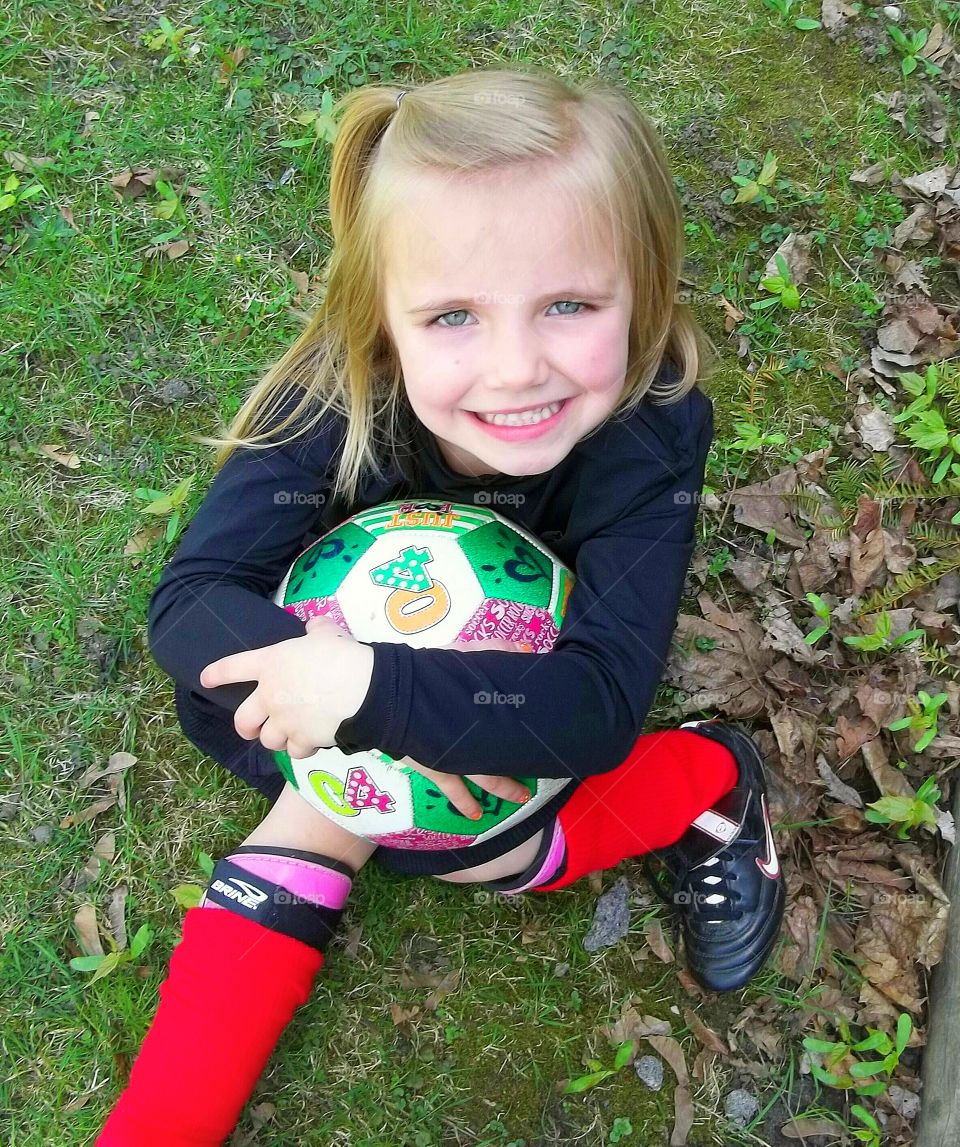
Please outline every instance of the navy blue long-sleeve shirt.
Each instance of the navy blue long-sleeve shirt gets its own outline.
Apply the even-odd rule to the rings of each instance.
[[[328,413],[316,434],[270,450],[237,450],[220,469],[153,593],[148,610],[149,643],[157,663],[178,683],[177,710],[185,729],[203,718],[186,710],[199,696],[233,713],[257,683],[237,683],[206,690],[198,683],[202,667],[227,655],[304,635],[304,623],[269,600],[294,560],[314,540],[357,511],[388,501],[429,496],[455,502],[482,502],[527,529],[576,573],[559,639],[546,655],[413,648],[402,643],[370,642],[375,664],[367,693],[356,715],[340,723],[335,744],[347,754],[375,748],[446,773],[583,778],[617,767],[640,734],[663,672],[695,539],[695,526],[706,458],[713,436],[712,403],[697,387],[676,404],[658,406],[647,395],[632,414],[608,420],[574,447],[553,470],[540,475],[468,477],[449,469],[432,435],[418,421],[411,425],[413,450],[366,480],[353,505],[331,499],[332,476],[345,429],[342,418]],[[544,825],[574,790],[573,783],[515,830],[468,851],[473,865],[506,851]],[[437,864],[437,853],[395,853],[403,861],[384,865],[399,871],[449,871],[464,864]],[[523,695],[520,705],[477,705],[476,693]],[[208,749],[221,762],[237,751],[238,735]],[[657,381],[676,379],[674,365],[664,362]]]

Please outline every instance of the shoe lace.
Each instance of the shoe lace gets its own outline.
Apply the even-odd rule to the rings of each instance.
[[[663,901],[681,910],[696,912],[706,924],[740,919],[742,912],[738,906],[743,897],[732,884],[736,877],[732,867],[736,859],[728,847],[721,850],[710,860],[675,874],[667,866],[652,876],[653,889]]]

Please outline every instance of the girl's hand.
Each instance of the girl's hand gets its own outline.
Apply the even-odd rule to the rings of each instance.
[[[323,616],[310,619],[305,636],[224,657],[204,667],[199,683],[207,689],[231,682],[258,681],[258,686],[236,710],[234,722],[239,735],[248,740],[259,739],[267,749],[286,750],[293,759],[309,758],[320,748],[335,747],[335,733],[342,721],[356,715],[367,693],[373,669],[374,650],[345,633],[334,621]]]
[[[439,772],[419,764],[407,756],[397,760],[398,764],[408,766],[431,779],[436,786],[459,811],[469,818],[478,820],[484,809],[466,786],[464,779],[468,779],[480,788],[497,796],[515,803],[520,803],[532,795],[526,786],[511,777],[478,774],[465,777],[454,774]],[[442,648],[457,649],[464,652],[498,650],[520,652],[521,648],[512,642],[496,639],[469,643],[455,642]]]

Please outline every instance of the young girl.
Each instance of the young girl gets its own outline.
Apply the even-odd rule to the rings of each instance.
[[[467,71],[405,92],[369,85],[343,97],[331,169],[330,214],[334,241],[322,305],[301,336],[249,395],[220,444],[220,470],[150,601],[150,642],[156,661],[175,679],[177,715],[189,740],[276,802],[262,823],[217,866],[199,907],[188,910],[157,1011],[125,1090],[99,1139],[99,1147],[220,1144],[229,1133],[287,1022],[308,996],[359,870],[372,855],[389,870],[482,884],[502,892],[552,891],[641,853],[659,857],[661,891],[679,911],[687,963],[697,980],[716,991],[739,988],[762,967],[778,936],[785,894],[767,812],[762,758],[746,731],[722,722],[687,722],[678,729],[642,734],[676,624],[713,427],[711,402],[698,387],[707,341],[677,295],[683,232],[677,197],[655,130],[626,94],[598,83],[582,86],[530,69]],[[490,504],[543,540],[577,575],[560,636],[548,656],[526,657],[511,647],[415,649],[401,643],[357,642],[326,617],[304,624],[270,600],[287,569],[312,540],[364,507],[425,497]],[[334,744],[347,754],[377,748],[431,776],[453,806],[469,816],[479,807],[463,780],[477,784],[481,799],[523,799],[517,775],[570,778],[571,783],[514,829],[472,848],[413,852],[375,846],[335,825],[285,784],[273,754],[280,749],[299,759]],[[523,695],[520,705],[477,704],[477,693]]]

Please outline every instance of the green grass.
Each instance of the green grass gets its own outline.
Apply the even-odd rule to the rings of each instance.
[[[3,1141],[20,1147],[93,1141],[150,1022],[182,915],[170,890],[202,879],[197,853],[221,856],[263,818],[267,803],[195,751],[177,727],[170,682],[151,661],[145,638],[146,601],[176,543],[157,538],[138,556],[123,551],[146,523],[136,489],[168,490],[192,473],[191,513],[213,475],[209,452],[187,440],[230,417],[265,363],[295,336],[294,287],[283,265],[317,274],[328,247],[326,151],[280,147],[302,131],[294,116],[359,81],[414,83],[464,67],[531,59],[571,76],[607,75],[626,83],[660,126],[686,203],[695,310],[723,352],[713,383],[718,439],[707,481],[722,489],[733,481],[720,446],[746,411],[761,428],[783,430],[791,449],[771,448],[752,460],[755,477],[833,439],[847,399],[828,362],[850,370],[864,354],[862,335],[875,327],[884,279],[870,257],[870,228],[894,227],[905,211],[891,194],[852,188],[849,172],[886,157],[905,175],[957,159],[907,137],[872,98],[874,91],[920,91],[917,75],[903,82],[895,54],[866,64],[852,42],[788,29],[758,0],[628,7],[621,15],[596,2],[545,12],[526,2],[398,5],[222,1],[162,6],[175,26],[195,29],[198,55],[167,67],[141,41],[157,19],[142,4],[107,6],[10,0],[0,20],[0,150],[53,160],[36,174],[44,190],[21,211],[0,214],[0,512],[7,527],[0,539],[2,791],[19,802],[0,823],[3,1037],[0,1125]],[[359,879],[313,996],[284,1035],[241,1125],[267,1100],[277,1109],[259,1141],[309,1145],[606,1143],[616,1117],[631,1119],[630,1143],[667,1143],[672,1122],[671,1083],[652,1097],[628,1070],[560,1107],[553,1084],[584,1073],[586,1059],[614,1057],[601,1031],[632,1000],[639,1012],[671,1018],[691,1060],[698,1048],[670,1007],[691,1006],[669,967],[640,959],[639,909],[629,938],[592,956],[581,947],[597,899],[585,881],[559,895],[494,900],[470,887],[401,879],[369,865]],[[128,935],[147,922],[156,934],[137,971],[126,967],[94,984],[69,968],[77,907],[92,899],[104,924],[110,891],[125,883]],[[788,229],[822,230],[822,273],[803,288],[803,310],[750,313],[764,265]],[[158,195],[117,201],[109,179],[136,165],[167,169],[203,196],[185,196],[187,255],[175,262],[144,254],[175,229],[154,214]],[[770,148],[790,184],[774,212],[719,203],[740,158],[760,161]],[[138,758],[124,780],[125,801],[85,825],[57,827],[104,789],[78,790],[79,776],[121,750]],[[720,291],[753,321],[753,355],[780,368],[751,379],[714,303]],[[405,969],[426,948],[442,969],[463,968],[462,986],[425,1011],[430,988],[404,986]],[[729,1142],[716,1092],[702,1087],[691,1144]],[[117,855],[88,889],[74,891],[74,881],[104,832],[115,833]],[[221,57],[242,44],[249,50],[230,84],[217,83]],[[901,27],[931,27],[933,6],[908,2]],[[721,1031],[741,1001],[700,1008]],[[649,727],[676,722],[664,689]],[[82,460],[65,468],[39,449],[48,443]],[[719,209],[735,221],[722,231],[709,223]],[[181,383],[186,397],[164,401],[170,383]],[[723,546],[703,528],[706,553]]]

